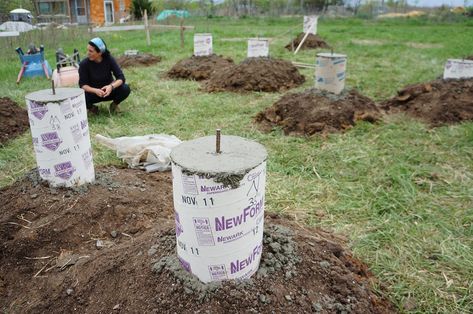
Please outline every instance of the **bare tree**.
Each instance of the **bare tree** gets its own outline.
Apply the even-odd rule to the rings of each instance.
[[[353,0],[353,9],[354,15],[358,15],[357,14],[362,2],[362,0]]]

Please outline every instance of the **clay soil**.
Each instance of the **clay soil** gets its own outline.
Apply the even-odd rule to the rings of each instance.
[[[364,264],[352,256],[345,246],[342,238],[326,231],[301,226],[283,217],[266,215],[263,254],[259,271],[249,280],[203,285],[180,267],[175,256],[175,239],[171,173],[146,173],[134,170],[111,168],[98,169],[96,184],[74,189],[51,188],[39,180],[36,171],[32,171],[21,180],[0,190],[0,309],[7,313],[231,313],[239,312],[253,313],[391,313],[395,311],[386,299],[374,292],[373,286],[378,283]]]
[[[399,91],[397,96],[382,103],[381,107],[389,113],[397,113],[402,112],[410,116],[421,120],[433,127],[458,123],[473,120],[473,79],[453,80],[445,80],[440,79],[426,83],[410,85]]]
[[[152,65],[161,61],[161,57],[146,53],[140,53],[136,55],[123,55],[117,58],[116,60],[119,65],[124,68],[130,67],[141,66],[147,66]]]
[[[212,73],[217,70],[222,71],[232,66],[234,63],[232,59],[216,55],[215,54],[208,56],[193,56],[187,59],[181,60],[177,63],[168,71],[167,76],[171,78],[178,79],[197,80],[195,81],[207,80],[211,77]]]
[[[243,62],[228,69],[216,72],[209,81],[204,84],[203,89],[210,92],[221,91],[253,91],[272,92],[283,91],[300,85],[305,82],[304,76],[300,74],[296,67],[289,62],[284,60],[260,57],[258,58],[246,58]]]
[[[309,136],[318,133],[327,133],[344,131],[354,126],[357,121],[362,120],[372,122],[377,121],[382,117],[374,102],[370,99],[358,93],[356,90],[344,91],[339,95],[321,91],[315,89],[311,89],[300,93],[293,93],[285,95],[272,106],[259,113],[254,119],[260,126],[263,131],[269,131],[276,126],[281,127],[286,135],[305,135]]]
[[[320,48],[325,49],[329,49],[331,48],[320,36],[312,34],[309,34],[300,49],[315,49]],[[297,35],[297,36],[294,40],[285,46],[286,49],[290,50],[294,49],[295,51],[299,45],[305,35],[305,33],[301,33]]]
[[[9,140],[14,138],[24,133],[29,127],[28,115],[26,110],[20,107],[17,103],[10,99],[6,97],[2,97],[0,100],[0,144],[4,144]]]

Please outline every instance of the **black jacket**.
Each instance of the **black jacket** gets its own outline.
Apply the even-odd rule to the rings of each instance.
[[[112,76],[112,72],[116,80],[120,79],[125,83],[125,77],[122,71],[116,61],[112,56],[105,56],[100,63],[97,63],[86,58],[87,59],[82,60],[79,66],[79,86],[88,85],[94,88],[100,88],[113,82],[114,80]]]

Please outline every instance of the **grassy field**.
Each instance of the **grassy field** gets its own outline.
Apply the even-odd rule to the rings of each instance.
[[[345,235],[354,254],[367,263],[386,289],[388,295],[401,312],[424,313],[473,313],[473,122],[431,129],[419,122],[400,116],[375,125],[361,123],[347,133],[308,138],[284,136],[280,129],[266,135],[257,130],[252,120],[258,112],[274,103],[283,94],[257,93],[238,94],[228,93],[207,94],[201,91],[197,82],[166,80],[162,75],[179,60],[192,56],[192,31],[185,33],[185,48],[180,48],[179,33],[175,31],[151,32],[152,47],[146,47],[144,31],[101,33],[115,57],[127,49],[136,49],[162,56],[163,62],[151,67],[126,69],[125,74],[133,92],[122,108],[123,114],[110,117],[102,106],[102,115],[90,119],[91,135],[101,134],[113,137],[157,133],[173,134],[184,140],[212,134],[216,128],[222,128],[223,134],[237,135],[258,141],[266,146],[269,152],[267,196],[267,210],[289,214],[306,223],[334,230]],[[396,91],[407,84],[432,80],[441,75],[446,59],[473,55],[473,20],[447,24],[437,24],[423,20],[379,21],[320,19],[318,32],[339,53],[348,54],[347,85],[378,101],[394,96]],[[301,18],[259,19],[242,19],[216,18],[209,20],[195,18],[185,22],[196,26],[195,32],[212,32],[214,39],[214,51],[238,62],[246,57],[246,38],[257,36],[272,38],[271,56],[314,64],[316,51],[301,51],[295,56],[283,48],[301,29]],[[9,97],[23,106],[26,93],[50,87],[46,79],[24,79],[18,87],[15,83],[20,64],[13,48],[17,45],[26,47],[29,41],[46,44],[47,58],[53,64],[55,48],[60,46],[70,53],[77,47],[84,54],[89,35],[85,29],[30,32],[15,40],[2,39],[0,74],[0,97]],[[6,186],[36,165],[29,132],[0,148],[0,186]],[[93,140],[95,165],[121,164],[113,152],[100,146]],[[303,69],[307,82],[295,91],[313,87],[313,70]]]

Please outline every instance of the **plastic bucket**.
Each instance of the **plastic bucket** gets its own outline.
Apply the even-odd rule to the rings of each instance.
[[[78,86],[79,78],[78,68],[77,68],[73,66],[67,66],[65,67],[61,67],[59,71],[56,69],[53,71],[52,78],[56,87],[69,87]]]

